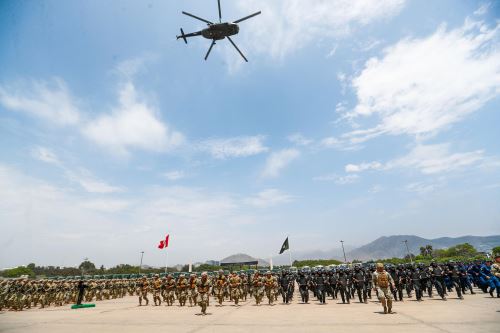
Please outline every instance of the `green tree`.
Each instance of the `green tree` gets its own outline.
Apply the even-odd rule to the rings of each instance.
[[[496,255],[500,255],[500,246],[496,246],[498,247],[494,247],[492,250],[492,254],[494,258]]]
[[[23,275],[27,275],[30,277],[34,277],[35,273],[29,268],[24,266],[20,266],[18,267],[2,271],[2,276],[10,278],[14,278],[19,277]]]
[[[96,268],[94,263],[90,262],[89,260],[85,260],[80,264],[78,268],[86,274],[92,273],[95,272]]]

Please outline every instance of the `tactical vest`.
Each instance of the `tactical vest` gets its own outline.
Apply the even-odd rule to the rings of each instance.
[[[389,282],[388,273],[384,272],[385,273],[378,273],[377,276],[377,285],[381,288],[388,288],[389,286]]]

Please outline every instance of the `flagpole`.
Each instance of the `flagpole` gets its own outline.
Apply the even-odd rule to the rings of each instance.
[[[289,252],[289,255],[290,267],[292,267],[292,264],[291,251],[289,243],[290,243],[289,239],[289,235],[287,235],[288,244],[289,250],[288,248]]]
[[[168,260],[168,249],[166,249],[166,257],[165,270],[165,274],[167,274]]]

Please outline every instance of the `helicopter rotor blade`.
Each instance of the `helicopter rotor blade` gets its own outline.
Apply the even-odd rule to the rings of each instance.
[[[244,55],[240,50],[229,36],[226,37],[230,42],[243,58],[246,62],[248,62],[247,58]]]
[[[205,57],[205,59],[206,61],[214,45],[216,44],[215,40],[215,38],[210,46],[208,51]]]
[[[221,16],[222,18],[221,11],[221,7],[220,0],[218,0],[218,5],[219,19],[219,23],[221,23],[221,18],[222,20]]]
[[[199,20],[204,22],[208,24],[212,24],[214,23],[209,21],[194,15],[187,12],[182,11],[182,14],[186,15]]]
[[[261,12],[260,10],[259,12],[257,12],[253,14],[247,16],[233,22],[234,23],[238,23],[253,17],[258,15],[262,13]]]

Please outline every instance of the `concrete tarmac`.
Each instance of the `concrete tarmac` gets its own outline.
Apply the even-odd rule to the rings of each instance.
[[[500,299],[492,297],[479,291],[476,295],[465,294],[465,300],[459,300],[452,293],[446,302],[438,298],[424,298],[424,302],[418,302],[413,299],[406,299],[402,302],[394,302],[394,315],[384,315],[379,302],[372,298],[366,305],[355,301],[348,305],[338,300],[327,299],[327,305],[321,305],[314,299],[308,304],[297,303],[299,298],[296,294],[292,304],[286,306],[279,301],[274,307],[266,304],[256,306],[253,299],[236,306],[226,301],[222,307],[216,306],[216,302],[211,298],[207,316],[200,316],[200,307],[180,307],[176,305],[169,307],[163,304],[159,306],[139,306],[137,297],[127,297],[120,299],[96,302],[96,308],[72,310],[69,305],[39,309],[32,309],[19,312],[6,311],[0,312],[0,332],[11,333],[27,332],[40,333],[49,332],[53,333],[108,332],[126,333],[131,332],[232,332],[358,332],[396,332],[400,333],[425,332],[451,332],[455,333],[490,332],[500,333]]]

